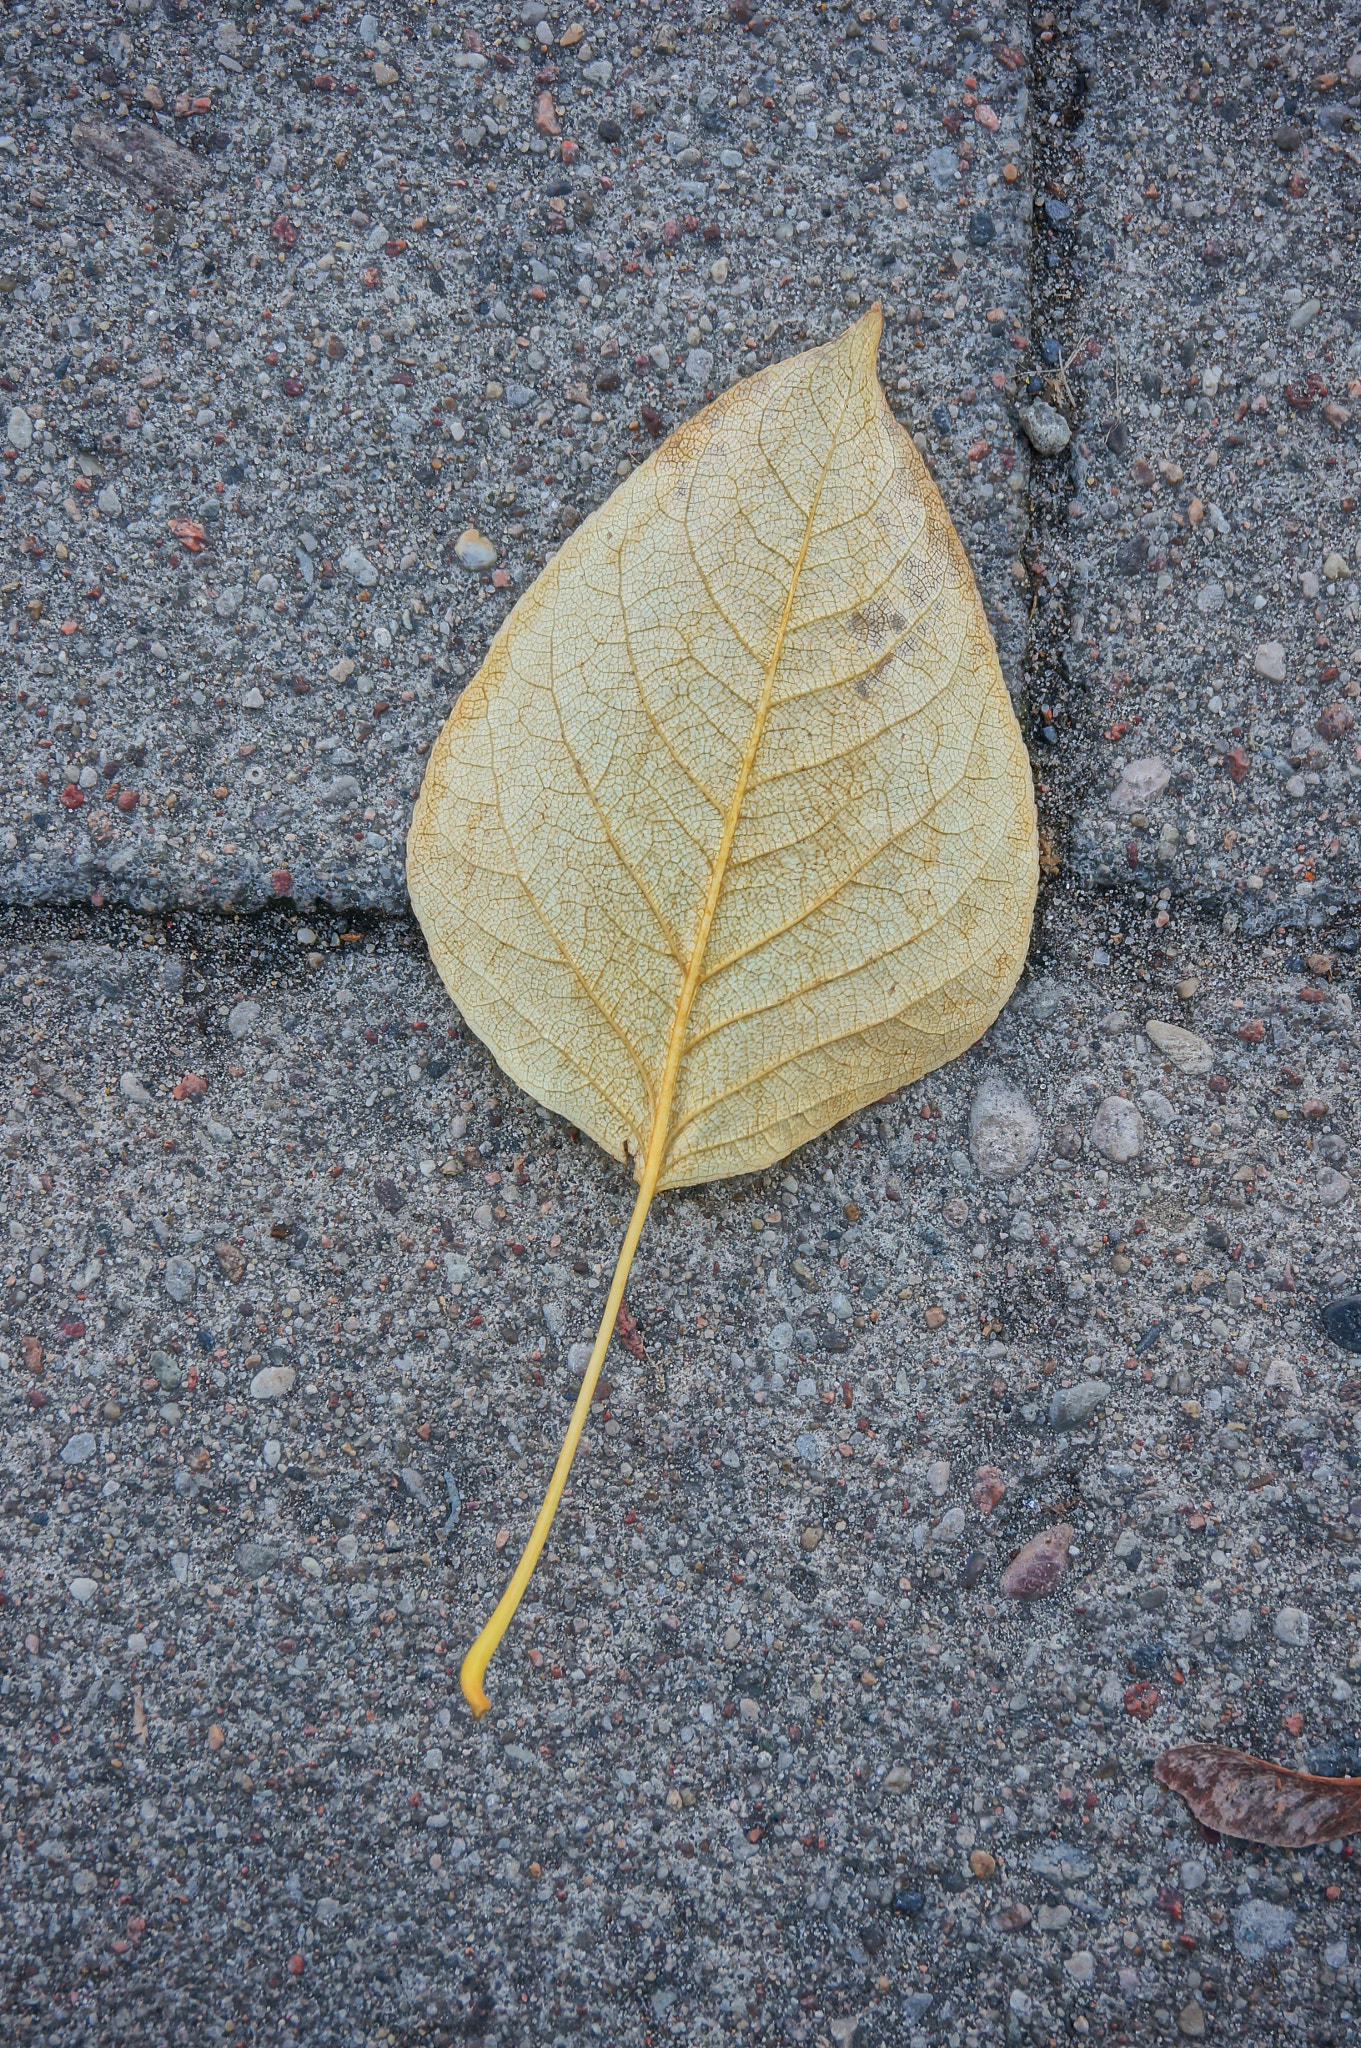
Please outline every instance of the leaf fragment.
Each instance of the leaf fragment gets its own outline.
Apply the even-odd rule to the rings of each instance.
[[[1165,1751],[1154,1765],[1153,1775],[1158,1782],[1181,1796],[1201,1825],[1232,1837],[1270,1846],[1298,1849],[1361,1832],[1361,1778],[1329,1778],[1284,1768],[1217,1744],[1195,1743]]]

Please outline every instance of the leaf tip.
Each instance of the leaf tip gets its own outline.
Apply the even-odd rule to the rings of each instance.
[[[883,302],[876,299],[849,331],[858,347],[873,357],[877,356],[883,328]]]

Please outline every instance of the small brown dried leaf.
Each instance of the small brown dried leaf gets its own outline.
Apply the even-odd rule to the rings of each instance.
[[[1361,1778],[1328,1778],[1288,1769],[1219,1745],[1195,1743],[1168,1750],[1154,1764],[1154,1778],[1180,1795],[1203,1826],[1233,1837],[1270,1846],[1298,1849],[1361,1832]]]

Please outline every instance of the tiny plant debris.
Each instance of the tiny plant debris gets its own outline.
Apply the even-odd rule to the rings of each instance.
[[[1038,844],[1029,764],[967,558],[911,438],[890,414],[875,369],[883,316],[878,305],[836,341],[760,372],[675,430],[563,547],[508,617],[434,747],[408,840],[409,888],[435,963],[468,1023],[517,1083],[634,1170],[639,1188],[583,1381],[545,1500],[509,1585],[462,1665],[462,1688],[475,1715],[488,1709],[483,1677],[547,1541],[612,1336],[637,1339],[620,1315],[628,1273],[655,1191],[757,1171],[970,1047],[1003,1008],[1024,963],[1037,887]]]
[[[1200,1824],[1217,1832],[1267,1846],[1300,1849],[1361,1832],[1361,1778],[1330,1778],[1284,1768],[1268,1761],[1217,1745],[1196,1743],[1165,1751],[1154,1764],[1154,1779],[1183,1798]]]

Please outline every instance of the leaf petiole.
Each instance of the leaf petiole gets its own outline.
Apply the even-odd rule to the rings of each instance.
[[[551,1479],[530,1536],[513,1575],[493,1613],[465,1656],[460,1673],[461,1688],[475,1718],[481,1718],[491,1705],[483,1684],[489,1663],[515,1615],[542,1552],[564,1492],[614,1330],[631,1265],[654,1194],[661,1167],[662,1147],[654,1144],[625,1235],[598,1331]]]

